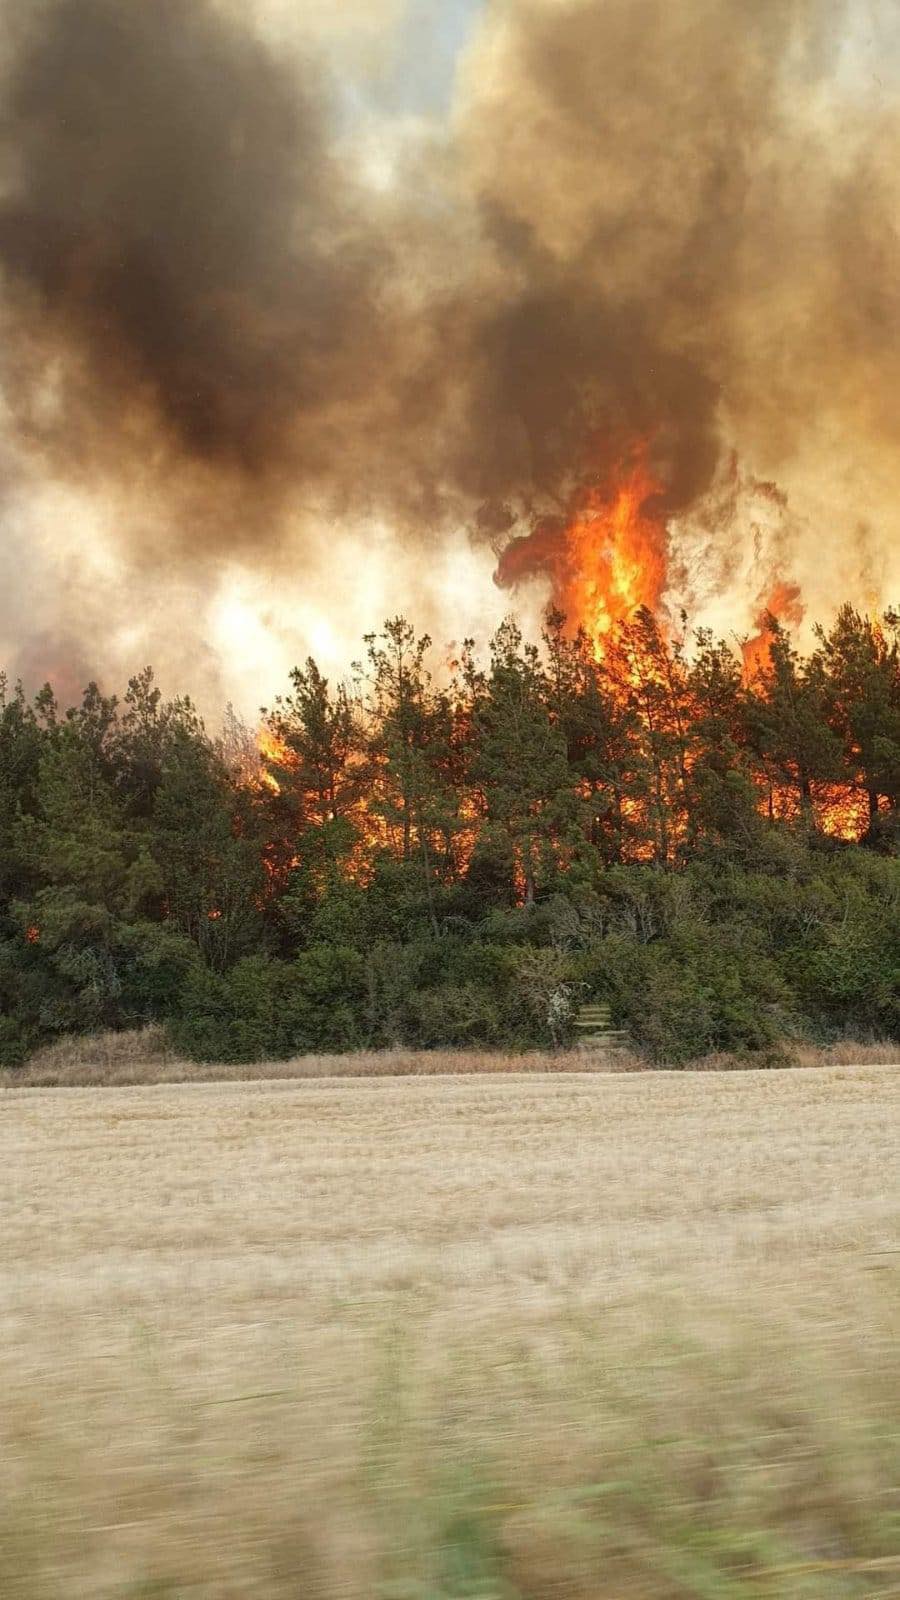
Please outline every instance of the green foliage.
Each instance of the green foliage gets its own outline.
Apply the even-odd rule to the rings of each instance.
[[[627,1027],[636,1042],[654,1061],[677,1064],[715,1050],[759,1051],[772,1047],[783,1032],[783,1003],[787,998],[786,984],[774,963],[721,928],[714,931],[698,923],[693,929],[682,928],[675,937],[639,946],[620,935],[610,937],[583,968],[593,988],[611,998],[617,1022]]]
[[[520,1015],[516,1017],[511,984],[514,968],[507,951],[464,935],[448,933],[438,938],[424,937],[401,944],[378,943],[366,959],[367,1019],[371,1043],[424,1049],[440,1046],[498,1046],[510,1042],[531,1043],[534,1034]]]
[[[0,678],[0,1062],[15,1063],[54,1035],[166,1021],[178,1047],[199,1059],[240,1061],[362,1046],[551,1047],[569,1042],[578,1004],[601,999],[636,1045],[655,1061],[677,1063],[720,1049],[769,1060],[784,1037],[900,1036],[900,625],[893,613],[876,622],[845,607],[805,659],[773,622],[771,659],[746,686],[735,653],[703,632],[689,645],[642,611],[608,639],[604,659],[552,615],[539,650],[509,621],[499,629],[483,666],[467,641],[448,681],[435,686],[427,666],[429,643],[398,617],[367,638],[367,660],[350,683],[331,685],[311,659],[264,718],[265,757],[234,713],[214,743],[188,700],[165,701],[148,668],[130,682],[121,703],[89,684],[80,704],[62,713],[48,687],[31,700]],[[855,845],[823,829],[835,794],[859,819]]]
[[[819,629],[825,704],[829,724],[843,747],[843,761],[866,791],[869,800],[870,828],[876,829],[880,801],[885,798],[895,809],[900,799],[900,618],[890,612],[879,624],[844,605],[829,633]]]
[[[177,1047],[196,1059],[238,1062],[284,1058],[310,1051],[337,1051],[351,1049],[364,1042],[361,1029],[365,989],[363,961],[356,952],[338,947],[314,946],[291,963],[260,955],[243,957],[225,975],[197,966],[188,973],[171,1031]]]
[[[258,843],[215,753],[204,742],[178,728],[164,755],[153,801],[152,846],[167,921],[195,943],[209,965],[219,971],[259,943],[261,929],[257,905],[265,887]]]

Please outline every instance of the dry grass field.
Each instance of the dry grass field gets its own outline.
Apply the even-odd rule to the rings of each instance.
[[[266,1080],[292,1081],[328,1077],[412,1076],[531,1073],[633,1072],[655,1070],[649,1062],[628,1048],[604,1053],[581,1049],[530,1052],[526,1055],[480,1049],[417,1050],[405,1048],[359,1050],[345,1054],[308,1054],[285,1060],[230,1064],[196,1062],[176,1056],[162,1027],[150,1026],[135,1030],[64,1037],[34,1053],[22,1067],[0,1069],[0,1088],[124,1086],[167,1083],[236,1082]],[[785,1041],[777,1059],[756,1064],[800,1067],[897,1064],[898,1045],[888,1040],[864,1042],[846,1039],[835,1045],[817,1046]],[[753,1058],[716,1052],[693,1063],[688,1071],[745,1071]]]
[[[389,1077],[92,1089],[7,1089],[0,1097],[0,1595],[7,1600],[560,1600],[821,1600],[900,1596],[900,1194],[898,1152],[900,1073],[887,1065],[772,1072]]]

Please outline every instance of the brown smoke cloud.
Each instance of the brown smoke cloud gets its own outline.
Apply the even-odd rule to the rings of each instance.
[[[0,123],[0,238],[6,435],[29,472],[103,494],[120,508],[110,544],[146,588],[156,572],[232,560],[272,572],[325,559],[302,532],[304,506],[316,517],[378,518],[393,529],[414,572],[459,525],[495,541],[558,508],[574,485],[638,437],[649,438],[680,572],[704,575],[699,597],[734,586],[739,517],[724,527],[710,512],[735,445],[757,474],[787,483],[791,497],[837,506],[833,555],[846,548],[862,468],[874,485],[852,528],[865,523],[870,580],[873,542],[890,552],[896,524],[878,534],[898,441],[897,73],[900,33],[892,5],[831,0],[493,0],[463,59],[450,117],[393,140],[388,172],[373,179],[369,127],[357,134],[335,63],[320,39],[298,41],[254,27],[255,12],[202,0],[34,0],[10,13]],[[799,570],[808,560],[802,532],[789,555]],[[823,530],[808,534],[821,568]],[[878,584],[893,577],[886,552]]]
[[[497,387],[488,411],[502,416],[524,392],[537,462],[558,450],[557,470],[579,471],[579,433],[596,418],[606,435],[652,433],[672,511],[690,507],[712,483],[728,428],[752,449],[757,471],[782,470],[822,413],[835,412],[851,434],[896,450],[899,414],[886,400],[896,381],[900,300],[891,262],[897,234],[897,98],[873,104],[868,83],[840,90],[842,52],[860,8],[833,0],[772,0],[748,7],[725,0],[693,0],[677,7],[653,0],[573,5],[511,0],[493,9],[470,67],[463,140],[474,186],[511,279],[524,274],[528,287],[499,324],[511,332],[500,361],[490,356]],[[900,31],[895,20],[883,70],[896,73]]]
[[[314,66],[282,63],[250,33],[200,0],[150,0],[124,7],[115,0],[64,0],[34,7],[13,59],[2,127],[8,181],[0,213],[0,247],[18,342],[17,418],[54,465],[95,464],[113,472],[135,454],[156,453],[167,469],[180,460],[258,480],[289,461],[299,474],[327,469],[320,427],[324,410],[351,395],[379,339],[375,303],[383,255],[377,233],[362,221],[351,181],[333,157],[323,94]],[[50,369],[61,373],[62,394],[56,406],[40,409],[40,397]]]

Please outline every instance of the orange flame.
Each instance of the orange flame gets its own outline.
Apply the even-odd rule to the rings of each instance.
[[[828,835],[849,842],[859,842],[868,830],[870,821],[867,795],[860,790],[846,784],[819,784],[815,789],[813,798],[815,812],[819,827]]]
[[[829,837],[851,843],[858,843],[864,838],[870,825],[868,795],[857,786],[848,783],[814,781],[811,787],[811,809],[817,827]],[[774,783],[767,788],[765,804],[762,797],[764,790],[760,784],[760,809],[767,811],[773,820],[784,823],[797,823],[801,818],[801,803],[796,787]]]
[[[770,616],[795,626],[801,622],[805,612],[798,584],[781,580],[776,581],[767,599],[753,621],[758,633],[743,642],[742,647],[744,684],[748,685],[768,670],[771,663],[771,644],[774,636],[769,621]]]
[[[551,579],[553,603],[574,627],[583,627],[599,656],[606,634],[641,607],[657,610],[667,582],[667,532],[665,519],[651,504],[662,488],[649,466],[644,444],[601,482],[580,487],[571,499],[565,519],[543,518],[528,535],[516,539],[501,553],[495,580],[502,586],[513,586],[536,574],[546,574]]]
[[[258,782],[276,795],[281,794],[281,784],[271,769],[272,765],[288,766],[291,762],[291,754],[287,746],[268,725],[263,724],[258,731],[257,746],[261,760],[258,775]]]

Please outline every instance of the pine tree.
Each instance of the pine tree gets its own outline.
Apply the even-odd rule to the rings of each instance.
[[[130,816],[148,818],[152,813],[155,794],[161,782],[169,743],[186,735],[197,740],[204,737],[203,723],[190,699],[185,697],[166,702],[155,680],[152,668],[148,666],[130,679],[114,732],[114,758],[118,789],[124,798]]]
[[[13,904],[13,913],[31,960],[42,971],[41,1025],[55,1030],[119,1025],[127,1002],[128,970],[135,956],[131,932],[138,923],[143,928],[158,902],[160,879],[150,851],[146,831],[129,824],[89,742],[73,718],[46,745],[39,762],[35,814],[19,817],[16,842],[33,888],[29,896]]]
[[[813,784],[838,781],[843,775],[840,740],[828,723],[828,684],[823,657],[816,655],[804,662],[776,618],[770,616],[766,622],[771,634],[770,663],[757,677],[746,695],[745,712],[748,739],[767,782],[770,818],[775,816],[776,790],[784,788],[794,795],[808,827],[815,828]]]
[[[715,641],[709,630],[697,630],[696,645],[689,667],[686,686],[690,701],[689,756],[688,761],[690,800],[689,811],[690,844],[695,847],[708,840],[736,842],[745,847],[754,841],[758,831],[757,795],[753,785],[747,749],[741,667],[734,654],[723,641]]]
[[[818,630],[825,678],[824,708],[830,726],[841,742],[847,774],[867,795],[870,831],[876,827],[882,798],[894,812],[900,804],[900,618],[889,612],[880,623],[862,615],[849,605],[842,606],[830,631]]]
[[[621,694],[612,692],[610,680],[597,660],[591,640],[581,631],[572,640],[565,635],[565,620],[561,613],[550,611],[543,637],[547,654],[550,703],[553,718],[565,741],[567,758],[578,798],[583,830],[606,864],[615,864],[628,858],[637,841],[639,800],[641,793],[641,762],[638,719],[634,709]]]
[[[411,879],[421,887],[432,932],[438,934],[436,889],[441,865],[452,861],[452,844],[458,803],[449,782],[452,748],[451,712],[447,695],[435,693],[425,661],[432,642],[427,635],[417,638],[411,625],[401,616],[385,622],[381,635],[368,635],[368,716],[372,814],[384,822],[388,837]]]
[[[165,921],[195,944],[210,967],[219,972],[259,942],[261,905],[265,884],[259,841],[252,835],[252,811],[240,793],[236,792],[216,750],[206,741],[183,728],[172,733],[164,753],[161,773],[154,795],[151,836]]]
[[[36,810],[40,760],[46,738],[34,710],[27,702],[21,683],[10,692],[6,676],[0,673],[0,919],[10,899],[19,897],[24,893],[28,877],[27,868],[18,845],[17,820],[24,815],[34,815]]]
[[[549,707],[549,688],[536,646],[524,644],[521,632],[514,620],[506,620],[492,639],[489,672],[480,674],[470,661],[469,674],[475,742],[472,775],[479,793],[482,812],[489,827],[497,829],[506,837],[525,904],[533,904],[540,872],[551,867],[555,848],[576,817],[577,807],[563,732],[552,720]]]
[[[659,865],[671,865],[687,831],[691,800],[689,777],[690,726],[691,711],[687,669],[680,640],[670,644],[654,614],[642,607],[629,622],[620,625],[605,654],[604,668],[611,695],[634,714],[638,728],[643,772],[642,792],[645,837],[652,841],[652,856]]]

